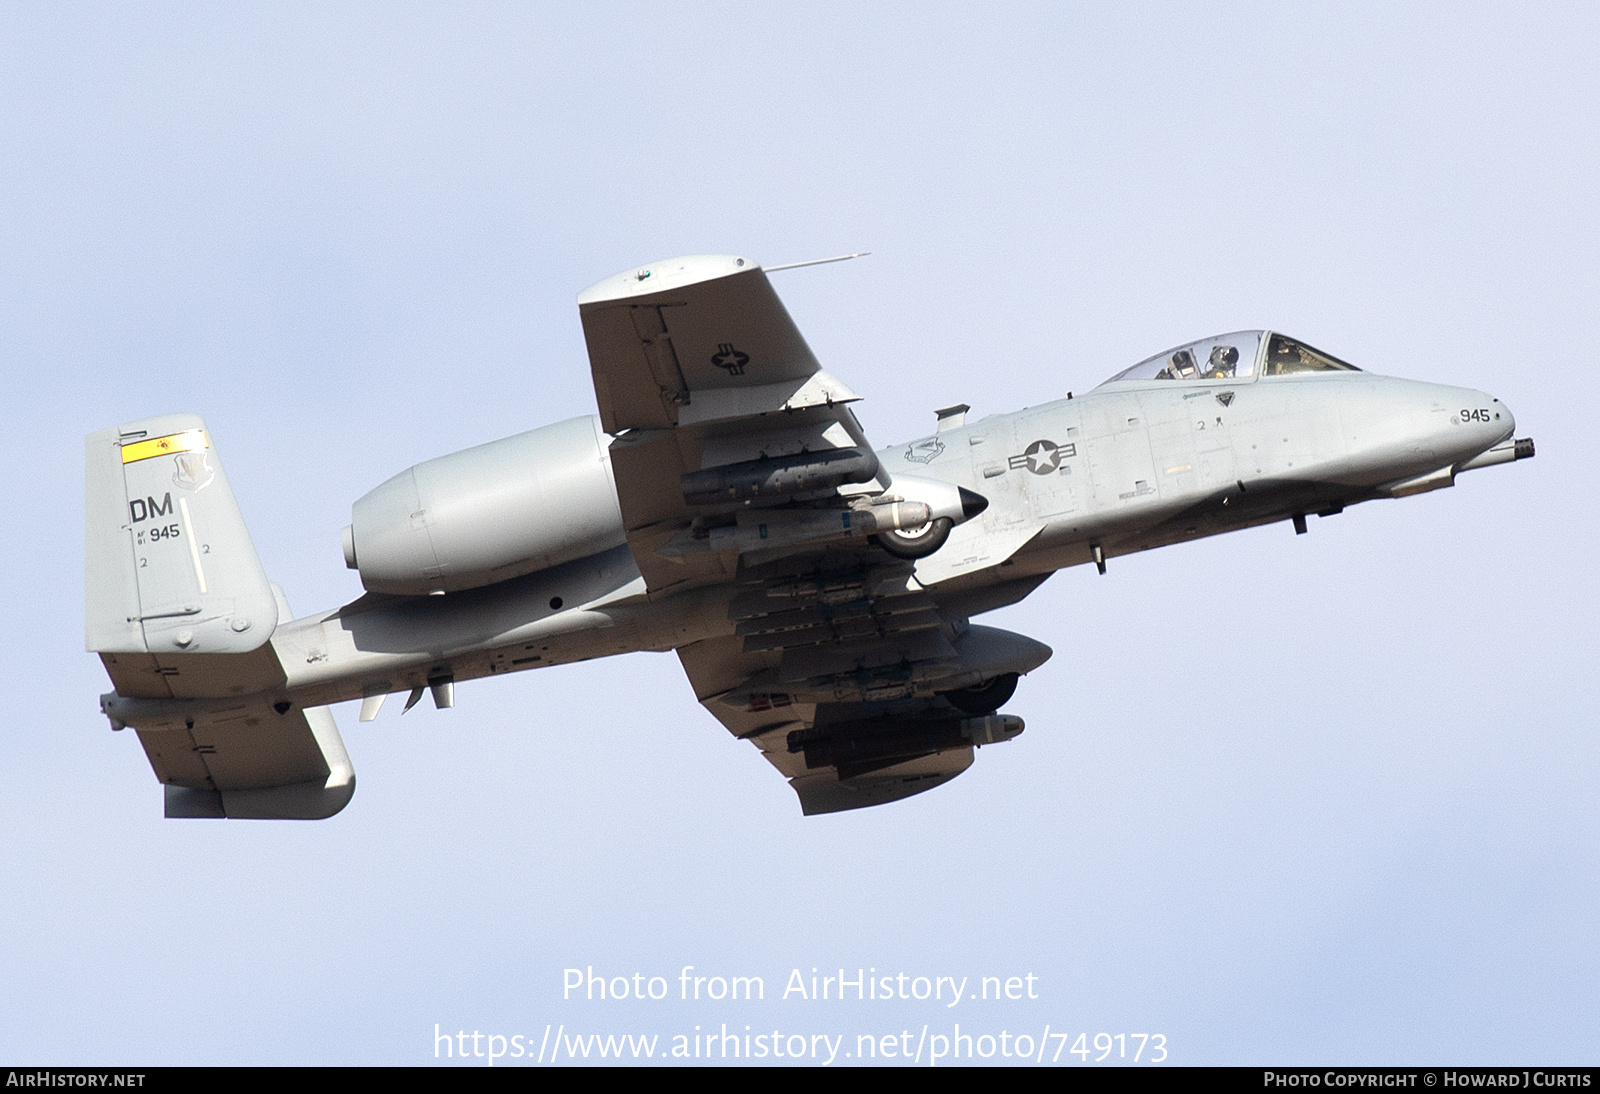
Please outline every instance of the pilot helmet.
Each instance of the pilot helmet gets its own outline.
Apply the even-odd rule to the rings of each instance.
[[[1235,371],[1239,358],[1239,352],[1234,346],[1223,344],[1213,347],[1209,356],[1209,364],[1213,370],[1231,372]]]

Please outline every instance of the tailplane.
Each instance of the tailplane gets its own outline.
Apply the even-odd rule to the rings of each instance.
[[[86,442],[87,529],[86,646],[101,657],[116,690],[101,701],[115,729],[133,725],[166,792],[166,816],[321,818],[339,811],[354,792],[354,772],[331,714],[325,707],[301,708],[287,696],[285,673],[270,640],[279,620],[291,618],[283,593],[267,579],[204,423],[197,415],[166,415],[96,432]]]

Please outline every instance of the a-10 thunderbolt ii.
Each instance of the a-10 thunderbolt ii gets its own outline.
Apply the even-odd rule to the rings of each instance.
[[[207,429],[195,415],[156,417],[96,432],[87,439],[87,648],[99,653],[116,689],[100,701],[114,728],[135,727],[174,817],[323,818],[338,812],[352,796],[355,774],[327,705],[357,699],[366,722],[392,692],[450,707],[459,682],[637,650],[676,650],[699,702],[736,737],[752,742],[789,781],[808,815],[886,803],[939,786],[970,766],[975,747],[1011,740],[1024,722],[999,710],[1052,651],[1038,640],[969,621],[1027,596],[1056,570],[1246,527],[1334,514],[1355,503],[1449,487],[1460,472],[1534,455],[1505,405],[1481,391],[1372,375],[1283,334],[1253,330],[1210,337],[1151,357],[1077,397],[968,423],[963,405],[939,410],[933,434],[875,451],[850,408],[858,396],[819,366],[760,267],[739,257],[692,256],[625,271],[578,296],[599,412],[417,464],[357,500],[342,548],[368,593],[347,606],[297,619],[262,569]]]

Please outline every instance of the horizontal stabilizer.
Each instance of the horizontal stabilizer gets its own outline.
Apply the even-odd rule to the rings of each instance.
[[[102,708],[115,724],[135,727],[157,777],[164,784],[166,817],[218,817],[264,819],[322,819],[338,813],[354,794],[354,770],[330,711],[326,707],[298,708],[264,695],[241,701],[125,699],[112,694],[102,697]]]
[[[322,819],[338,813],[351,799],[355,785],[353,767],[333,717],[327,706],[301,708],[285,697],[283,672],[271,644],[247,653],[137,655],[101,653],[119,690],[102,696],[101,707],[115,729],[134,727],[164,791],[166,817],[218,817],[260,819]],[[172,686],[166,691],[144,688],[132,693],[126,685],[146,680],[139,662],[158,662],[158,670],[151,678]],[[267,583],[273,619],[293,617],[281,587]],[[249,684],[259,685],[261,690],[240,694]]]

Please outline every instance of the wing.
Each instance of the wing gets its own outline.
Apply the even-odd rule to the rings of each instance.
[[[787,527],[799,520],[827,521],[838,508],[741,524],[738,511],[765,489],[792,503],[838,502],[842,486],[868,495],[881,493],[887,482],[848,404],[859,397],[821,369],[760,268],[743,258],[693,255],[610,277],[580,294],[579,305],[603,428],[615,437],[610,449],[621,509],[633,554],[652,594],[728,579],[739,552],[722,549],[742,536],[771,544],[808,538],[808,529]],[[784,481],[747,483],[756,463]],[[781,493],[797,483],[812,489]]]
[[[982,511],[983,499],[954,485],[904,476],[891,484],[849,407],[858,396],[821,369],[758,265],[736,257],[696,256],[640,268],[608,279],[579,295],[580,307],[604,429],[615,435],[610,451],[628,542],[652,596],[711,584],[723,585],[730,633],[677,651],[699,699],[735,736],[749,740],[789,779],[808,815],[890,802],[941,785],[971,765],[974,748],[1018,735],[1022,720],[995,712],[1017,677],[1050,657],[1049,648],[1022,636],[967,624],[972,594],[939,595],[918,582],[913,564],[875,545],[873,533],[959,522]],[[1044,579],[1032,578],[1014,595],[1017,600]],[[1007,601],[987,589],[988,608]]]
[[[1052,651],[1024,635],[968,624],[962,613],[1023,597],[1044,579],[1029,579],[999,593],[987,590],[985,603],[935,595],[912,582],[910,564],[864,552],[835,550],[744,567],[729,596],[727,611],[735,633],[679,648],[680,659],[700,701],[736,737],[751,741],[790,782],[807,815],[853,809],[897,800],[941,785],[971,766],[974,748],[1011,739],[1024,729],[1021,718],[996,713],[1021,675],[1043,663]]]

